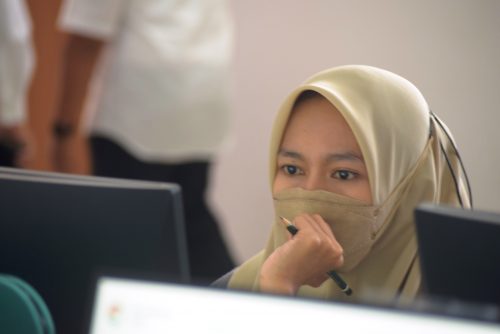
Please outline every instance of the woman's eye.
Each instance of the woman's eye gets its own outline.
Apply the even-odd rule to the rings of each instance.
[[[333,173],[333,177],[338,179],[345,180],[349,180],[353,179],[356,175],[355,173],[350,171],[344,170],[340,170]]]
[[[296,175],[301,173],[301,169],[296,166],[292,165],[286,165],[282,167],[282,168],[285,173],[289,175]]]

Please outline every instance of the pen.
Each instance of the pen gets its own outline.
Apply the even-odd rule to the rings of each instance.
[[[343,292],[348,296],[352,294],[352,290],[349,286],[342,278],[342,277],[333,270],[327,272],[327,274],[337,285],[341,290]],[[286,229],[291,233],[289,234],[295,235],[299,230],[287,219],[281,216],[280,215],[280,219],[286,224]]]

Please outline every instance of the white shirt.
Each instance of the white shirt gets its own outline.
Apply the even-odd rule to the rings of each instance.
[[[233,30],[226,0],[66,0],[59,22],[64,30],[108,41],[106,53],[97,76],[100,80],[98,92],[89,103],[97,107],[91,130],[94,134],[101,134],[118,142],[139,159],[154,162],[177,162],[209,159],[219,149],[226,139],[229,125],[229,84]]]
[[[31,22],[24,1],[18,0],[0,0],[0,124],[7,126],[17,125],[25,121],[27,112],[26,107],[27,93],[34,65],[34,54],[31,37]]]

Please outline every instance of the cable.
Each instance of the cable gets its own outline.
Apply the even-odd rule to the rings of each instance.
[[[473,203],[471,187],[470,182],[461,157],[457,147],[452,139],[450,134],[440,119],[430,110],[431,119],[433,118],[445,134],[455,153],[457,157],[463,174],[466,182],[467,190],[469,197],[469,203],[471,208],[473,207]],[[455,185],[459,202],[462,207],[464,207],[461,194],[460,196],[460,187],[455,172],[452,167],[451,163],[444,147],[440,141],[440,147],[446,161]]]

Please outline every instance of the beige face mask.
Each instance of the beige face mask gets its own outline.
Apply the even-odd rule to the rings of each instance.
[[[378,220],[377,214],[379,211],[376,207],[367,205],[360,201],[336,194],[320,190],[314,191],[309,191],[298,188],[294,188],[284,190],[276,194],[274,198],[275,211],[278,219],[280,215],[292,221],[295,217],[302,213],[315,214],[319,214],[328,224],[333,232],[334,236],[343,248],[344,252],[344,265],[336,270],[340,272],[348,272],[355,268],[365,257],[369,252],[375,240],[381,224]],[[283,243],[286,239],[285,232],[284,238]]]
[[[390,216],[398,206],[402,197],[402,193],[406,191],[420,165],[427,155],[430,149],[433,140],[429,140],[425,149],[413,169],[381,205],[370,205],[356,199],[321,190],[310,191],[299,188],[292,188],[279,191],[274,197],[274,203],[277,222],[282,216],[292,221],[297,216],[303,213],[320,215],[330,227],[336,239],[343,248],[344,254],[344,265],[336,270],[340,272],[348,272],[354,269],[369,253],[373,245],[381,234]],[[275,241],[280,245],[287,241],[287,232],[284,228],[282,233]]]

